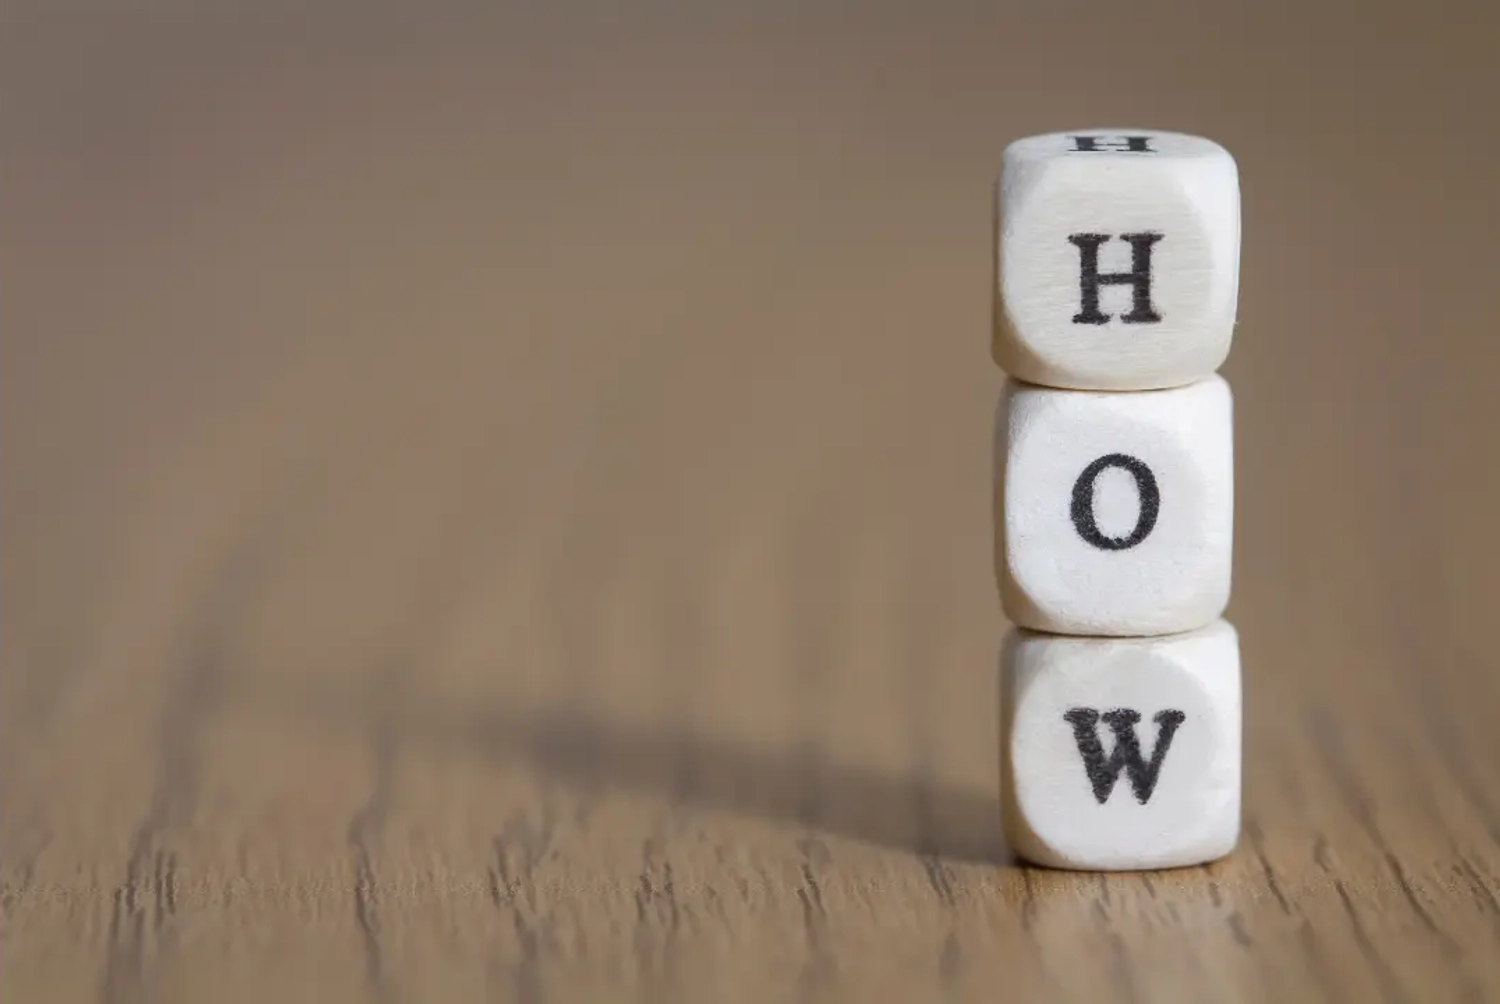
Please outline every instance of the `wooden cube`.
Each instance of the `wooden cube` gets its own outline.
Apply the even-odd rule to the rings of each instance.
[[[1195,631],[1167,637],[1123,639],[1061,637],[1011,629],[1000,656],[1002,820],[1011,850],[1034,864],[1082,870],[1132,870],[1192,865],[1220,858],[1236,847],[1240,825],[1241,783],[1241,696],[1238,639],[1233,627],[1221,620]]]
[[[1055,390],[1007,380],[997,412],[994,442],[995,568],[1003,610],[1012,622],[1025,628],[1074,635],[1141,636],[1181,632],[1204,626],[1222,615],[1230,596],[1233,515],[1232,396],[1224,379],[1214,376],[1187,386],[1150,392],[1122,393]]]
[[[1236,161],[1222,146],[1204,138],[1166,131],[1121,128],[1083,130],[1030,137],[1010,144],[1005,151],[996,196],[996,288],[992,346],[994,361],[1011,375],[1039,385],[1079,389],[1136,390],[1178,386],[1204,378],[1220,366],[1229,352],[1237,308],[1240,240],[1240,201]]]

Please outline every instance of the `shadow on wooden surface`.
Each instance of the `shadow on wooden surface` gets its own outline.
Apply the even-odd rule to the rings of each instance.
[[[392,743],[484,758],[497,765],[527,764],[568,783],[607,795],[613,790],[662,797],[677,806],[707,808],[803,826],[895,850],[977,864],[1003,864],[1012,861],[998,830],[998,800],[989,792],[948,787],[926,778],[895,776],[870,767],[826,762],[811,751],[759,749],[694,732],[686,725],[632,726],[595,719],[583,713],[547,711],[516,715],[500,709],[417,709],[408,704],[351,717],[349,700],[301,699],[301,713],[311,714],[319,727],[385,728]]]

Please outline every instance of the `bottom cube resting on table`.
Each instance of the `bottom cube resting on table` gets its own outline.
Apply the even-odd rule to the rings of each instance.
[[[1188,633],[1150,638],[1088,638],[1048,635],[1014,628],[1004,642],[1000,665],[1002,802],[1005,834],[1013,852],[1033,863],[1070,869],[1125,870],[1175,867],[1202,863],[1227,855],[1237,843],[1240,820],[1241,752],[1241,693],[1238,636],[1231,625],[1222,620]]]

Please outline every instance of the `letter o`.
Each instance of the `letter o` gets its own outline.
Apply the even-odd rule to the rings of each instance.
[[[1075,529],[1087,543],[1102,550],[1117,551],[1131,548],[1145,540],[1153,530],[1159,516],[1160,496],[1158,484],[1150,467],[1138,459],[1124,454],[1115,453],[1100,457],[1086,466],[1073,486],[1070,515]],[[1118,467],[1130,473],[1134,479],[1139,496],[1139,515],[1135,526],[1128,536],[1116,538],[1103,535],[1097,524],[1094,511],[1095,484],[1099,475],[1109,467]]]

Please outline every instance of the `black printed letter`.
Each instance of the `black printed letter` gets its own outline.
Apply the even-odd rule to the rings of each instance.
[[[1131,456],[1115,453],[1098,458],[1086,466],[1073,485],[1070,514],[1075,529],[1086,542],[1102,550],[1124,550],[1138,545],[1152,532],[1159,516],[1160,504],[1160,490],[1151,468],[1143,462]],[[1109,467],[1117,467],[1129,472],[1135,480],[1139,496],[1139,513],[1135,527],[1127,537],[1118,538],[1105,536],[1099,529],[1094,512],[1095,487],[1098,476]]]
[[[1154,792],[1161,768],[1175,733],[1187,716],[1180,710],[1162,710],[1153,719],[1158,729],[1157,739],[1149,763],[1143,760],[1134,726],[1141,720],[1141,713],[1128,709],[1107,710],[1103,715],[1091,708],[1072,708],[1062,716],[1070,724],[1096,801],[1102,805],[1107,801],[1122,770],[1127,772],[1136,801],[1145,805]],[[1114,748],[1107,760],[1095,727],[1101,718],[1115,736]]]
[[[1105,285],[1131,285],[1133,296],[1131,311],[1120,318],[1123,323],[1156,323],[1162,321],[1151,302],[1151,258],[1153,245],[1164,237],[1162,233],[1144,232],[1122,235],[1122,239],[1130,244],[1132,249],[1131,271],[1101,274],[1098,268],[1099,246],[1110,239],[1109,235],[1092,233],[1074,234],[1067,239],[1080,249],[1080,283],[1081,309],[1072,319],[1073,323],[1102,325],[1110,322],[1111,316],[1101,312],[1099,306],[1100,286]]]
[[[1149,146],[1149,136],[1123,136],[1111,139],[1103,137],[1085,136],[1069,136],[1075,143],[1074,152],[1099,152],[1110,150],[1117,152],[1144,153],[1155,153]]]

